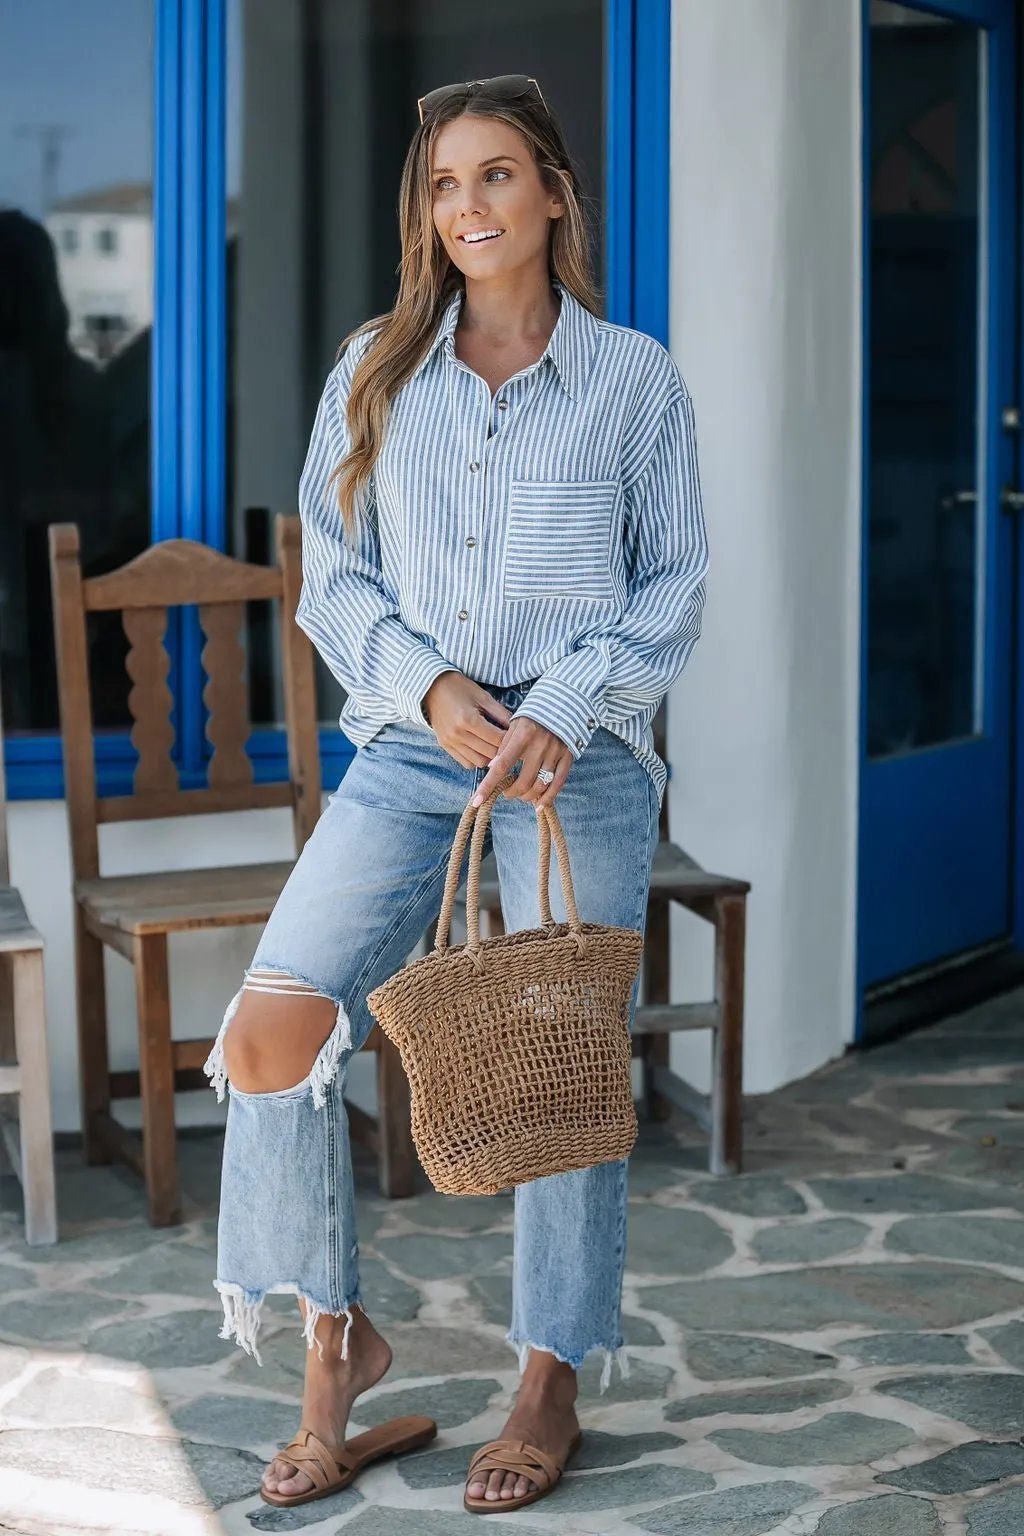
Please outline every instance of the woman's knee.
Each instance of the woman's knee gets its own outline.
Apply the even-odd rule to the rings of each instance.
[[[229,1084],[245,1093],[279,1092],[296,1086],[309,1076],[317,1056],[336,1025],[338,1011],[336,1002],[310,988],[272,992],[252,988],[247,982],[223,1039],[224,1059]]]

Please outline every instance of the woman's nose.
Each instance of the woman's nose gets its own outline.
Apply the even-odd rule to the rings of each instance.
[[[465,193],[460,210],[460,215],[464,222],[469,222],[472,218],[477,218],[486,212],[486,200],[478,193]]]

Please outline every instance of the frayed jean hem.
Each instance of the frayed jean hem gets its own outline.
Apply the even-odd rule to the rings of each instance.
[[[580,1352],[563,1352],[552,1346],[520,1341],[508,1334],[507,1342],[517,1351],[520,1375],[524,1374],[531,1349],[550,1354],[561,1363],[566,1364],[578,1373],[588,1355],[600,1350],[604,1358],[599,1389],[602,1396],[611,1385],[613,1363],[618,1365],[621,1378],[628,1379],[630,1374],[629,1357],[621,1343],[614,1347],[595,1344]]]
[[[349,1337],[353,1322],[353,1309],[362,1307],[358,1293],[339,1309],[334,1309],[318,1301],[293,1282],[278,1283],[263,1290],[249,1290],[235,1283],[215,1280],[213,1284],[221,1296],[224,1318],[219,1336],[226,1340],[233,1340],[261,1366],[262,1362],[258,1348],[258,1338],[261,1326],[263,1304],[267,1295],[291,1294],[307,1305],[302,1334],[310,1351],[316,1343],[319,1359],[324,1357],[323,1344],[316,1336],[317,1324],[322,1316],[346,1317],[340,1359],[348,1359]]]

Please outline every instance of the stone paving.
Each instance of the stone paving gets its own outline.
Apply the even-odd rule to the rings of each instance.
[[[907,1040],[844,1062],[747,1107],[748,1172],[733,1181],[708,1178],[700,1136],[686,1121],[646,1128],[632,1166],[626,1333],[632,1373],[599,1397],[597,1362],[583,1372],[584,1448],[555,1495],[535,1508],[482,1523],[536,1536],[941,1536],[1022,1536],[1024,1523],[1024,994],[1016,993]],[[448,1200],[429,1191],[391,1205],[373,1193],[372,1169],[360,1162],[360,1222],[367,1306],[395,1345],[393,1370],[357,1410],[361,1428],[400,1413],[431,1413],[442,1428],[435,1448],[366,1473],[354,1490],[296,1511],[273,1511],[255,1495],[264,1460],[293,1432],[304,1356],[287,1299],[268,1302],[261,1368],[218,1338],[219,1307],[211,1282],[220,1141],[214,1133],[182,1136],[186,1223],[159,1233],[145,1226],[139,1183],[120,1169],[84,1169],[74,1152],[60,1153],[61,1244],[31,1251],[20,1239],[17,1185],[0,1177],[0,1532],[5,1536],[66,1536],[86,1532],[181,1536],[303,1530],[314,1536],[472,1536],[482,1521],[461,1511],[461,1485],[470,1450],[498,1432],[516,1386],[515,1356],[503,1340],[509,1305],[511,1200]]]

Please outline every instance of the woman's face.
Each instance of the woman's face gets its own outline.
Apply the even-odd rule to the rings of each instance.
[[[565,212],[561,201],[545,187],[527,141],[507,123],[487,117],[464,114],[445,125],[434,142],[431,169],[434,224],[454,265],[472,281],[491,280],[541,261],[546,271],[550,221]]]

